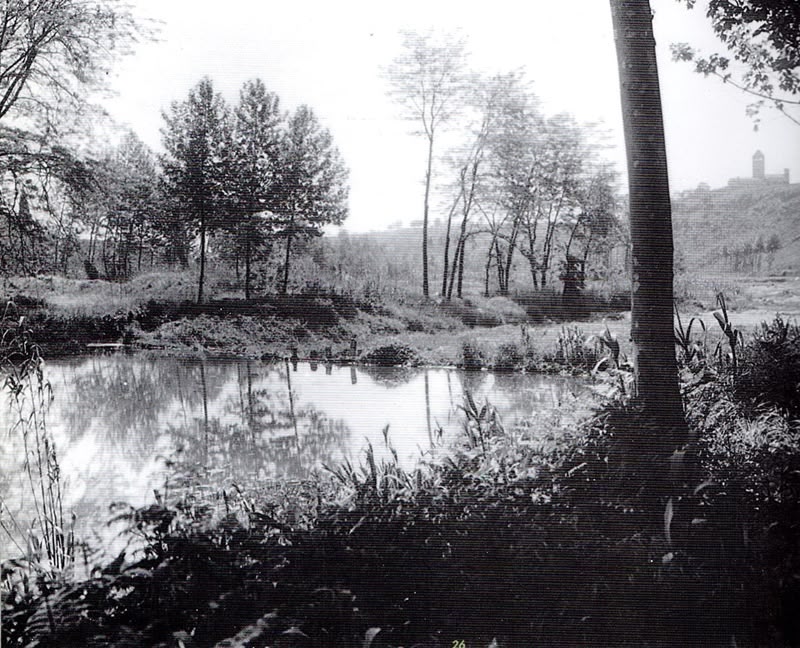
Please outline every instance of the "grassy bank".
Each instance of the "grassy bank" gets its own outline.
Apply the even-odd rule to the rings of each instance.
[[[576,317],[585,321],[583,336],[604,330],[591,312],[608,313],[622,304],[590,294],[569,305],[555,292],[492,298],[473,297],[459,301],[426,300],[410,295],[396,294],[380,297],[313,288],[287,296],[269,295],[246,301],[211,284],[208,292],[215,296],[200,306],[192,301],[193,277],[188,273],[142,275],[127,283],[51,278],[6,280],[5,289],[18,314],[26,317],[34,338],[47,356],[86,353],[90,345],[124,344],[127,348],[179,355],[231,356],[264,358],[287,357],[296,352],[300,358],[331,358],[342,361],[363,361],[380,356],[383,348],[409,348],[404,361],[414,364],[462,366],[468,364],[517,370],[536,365],[545,366],[559,351],[559,337],[564,335],[562,323]]]

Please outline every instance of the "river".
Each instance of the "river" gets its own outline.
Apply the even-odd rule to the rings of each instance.
[[[243,361],[191,360],[118,354],[48,361],[44,368],[54,396],[47,413],[47,428],[55,442],[63,481],[65,510],[74,513],[79,536],[95,532],[108,517],[109,506],[116,501],[136,506],[151,504],[156,490],[163,489],[170,474],[169,459],[200,466],[218,482],[254,478],[265,480],[294,480],[311,478],[326,465],[335,466],[347,458],[357,466],[369,441],[379,456],[387,454],[383,432],[388,425],[388,438],[403,466],[410,467],[437,441],[447,442],[463,427],[465,391],[469,391],[478,406],[488,401],[498,409],[507,427],[566,406],[573,409],[588,385],[582,381],[567,377],[456,371],[449,369],[408,369]],[[34,519],[20,433],[7,424],[0,454],[2,518],[5,527],[22,532]],[[6,532],[0,550],[14,552]],[[6,420],[13,418],[4,410]]]

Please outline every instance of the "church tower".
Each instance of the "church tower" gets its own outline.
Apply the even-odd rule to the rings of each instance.
[[[752,160],[753,174],[753,178],[759,180],[765,180],[765,158],[763,153],[758,149],[753,156]]]

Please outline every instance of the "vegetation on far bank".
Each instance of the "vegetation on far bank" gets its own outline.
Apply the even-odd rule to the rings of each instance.
[[[190,273],[147,273],[126,282],[76,280],[54,277],[5,279],[3,285],[7,299],[13,300],[16,316],[24,316],[45,357],[86,353],[91,343],[124,344],[126,348],[185,356],[275,358],[297,357],[342,362],[369,362],[538,371],[562,370],[566,364],[585,370],[609,353],[599,338],[609,334],[620,344],[621,357],[630,356],[629,322],[624,299],[615,292],[591,288],[570,304],[556,291],[489,297],[472,296],[468,299],[428,300],[400,291],[375,293],[362,289],[326,288],[313,283],[289,295],[269,295],[247,300],[212,273],[208,285],[209,301],[198,306],[193,299],[195,280]],[[740,314],[744,331],[750,331],[773,312],[800,313],[800,288],[793,278],[750,279],[738,283],[725,278],[703,279],[679,278],[679,312],[686,318],[703,315],[709,344],[716,344],[721,335],[710,314],[717,307],[715,295],[724,290],[728,308]],[[372,355],[386,347],[410,349],[404,356],[376,358]],[[568,363],[559,361],[565,354],[575,358]]]

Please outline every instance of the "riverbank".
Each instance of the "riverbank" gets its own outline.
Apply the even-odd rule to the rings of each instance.
[[[625,337],[622,315],[610,309],[620,304],[590,296],[567,307],[555,292],[512,299],[502,297],[455,300],[426,300],[406,295],[378,298],[312,290],[296,295],[272,295],[249,300],[223,296],[198,306],[186,297],[191,285],[184,276],[160,274],[123,284],[55,278],[7,281],[6,290],[17,314],[25,317],[34,341],[39,344],[45,357],[85,354],[93,348],[122,348],[178,356],[233,357],[267,359],[292,358],[387,364],[497,368],[503,370],[544,369],[564,351],[564,341],[575,347],[570,352],[586,357],[584,365],[597,356],[599,349],[581,350],[577,339],[604,332],[606,322],[615,334]],[[572,324],[567,318],[581,319],[581,325]]]
[[[503,371],[588,371],[611,350],[600,338],[618,342],[621,360],[630,357],[630,314],[618,311],[621,297],[589,297],[567,309],[560,296],[552,292],[511,298],[499,297],[445,301],[404,295],[378,297],[308,289],[304,294],[267,296],[246,301],[217,286],[215,298],[200,306],[192,301],[194,282],[189,273],[159,273],[141,276],[127,283],[66,279],[55,277],[4,280],[5,298],[13,300],[15,316],[24,316],[34,341],[40,345],[44,357],[79,355],[111,348],[183,357],[276,359],[296,357],[313,361],[485,368]],[[726,290],[726,306],[735,325],[746,334],[779,312],[789,319],[800,317],[800,281],[792,277],[748,278],[737,283],[715,279],[680,284],[684,302],[680,307],[684,326],[693,318],[703,320],[705,341],[712,347],[724,338],[712,314],[719,309],[715,291]],[[695,335],[701,334],[699,323],[695,324]]]

